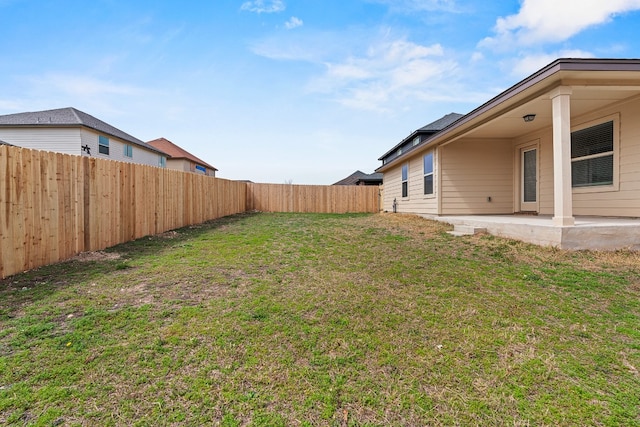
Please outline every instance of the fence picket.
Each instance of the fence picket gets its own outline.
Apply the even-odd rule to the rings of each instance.
[[[250,210],[274,212],[379,212],[379,187],[306,186],[286,184],[259,184],[227,180],[150,166],[0,145],[0,279],[16,273],[69,258],[82,251],[98,250],[138,238]]]

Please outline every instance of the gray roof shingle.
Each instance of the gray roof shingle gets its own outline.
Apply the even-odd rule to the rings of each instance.
[[[357,170],[352,174],[345,178],[331,185],[357,185],[359,181],[378,181],[376,180],[382,181],[383,175],[382,173],[377,173],[367,174],[359,170]]]
[[[450,113],[431,123],[424,126],[417,130],[422,131],[439,131],[443,129],[451,124],[463,116],[463,114],[455,113]]]
[[[79,126],[83,126],[114,137],[162,154],[167,154],[155,148],[117,128],[86,113],[71,107],[33,112],[18,113],[0,116],[0,127],[31,127],[35,126],[52,127]]]
[[[419,134],[430,136],[442,130],[452,124],[465,115],[457,113],[449,113],[441,118],[422,127],[414,131],[409,135],[380,157],[378,160],[382,160],[394,152],[399,148]]]

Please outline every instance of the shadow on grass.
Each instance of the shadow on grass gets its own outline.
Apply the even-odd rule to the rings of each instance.
[[[225,226],[239,223],[259,214],[254,212],[248,212],[225,217],[151,236],[146,236],[136,240],[116,245],[101,251],[106,256],[100,257],[75,257],[71,259],[13,275],[0,280],[0,320],[14,317],[16,312],[23,306],[34,303],[55,293],[66,287],[83,283],[88,283],[102,276],[129,268],[128,262],[173,248],[181,243],[203,235],[211,231]],[[115,255],[110,258],[109,254]]]

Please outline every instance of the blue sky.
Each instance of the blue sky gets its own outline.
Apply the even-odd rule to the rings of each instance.
[[[358,169],[370,173],[381,164],[377,159],[412,131],[450,112],[466,113],[559,57],[640,58],[640,0],[482,0],[213,0],[192,2],[99,0],[89,1],[43,0],[0,0],[0,115],[73,106],[145,141],[163,136],[217,167],[221,177],[274,183],[331,184]]]

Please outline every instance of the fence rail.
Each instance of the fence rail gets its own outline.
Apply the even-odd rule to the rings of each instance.
[[[378,187],[310,186],[266,184],[250,184],[149,166],[0,145],[0,278],[72,257],[80,252],[99,250],[142,237],[254,209],[275,212],[379,212]]]

